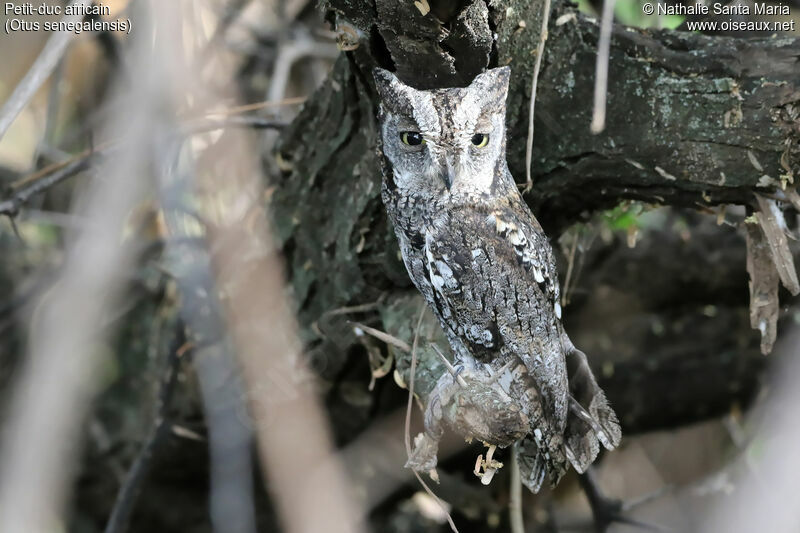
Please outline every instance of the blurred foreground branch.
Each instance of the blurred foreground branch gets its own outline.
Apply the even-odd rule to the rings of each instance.
[[[0,109],[0,141],[15,119],[48,77],[56,66],[63,55],[70,41],[74,37],[74,33],[69,31],[58,31],[49,38],[44,48],[31,68],[15,89],[9,98]],[[91,3],[91,0],[74,0],[70,3],[70,7],[79,9]],[[66,15],[62,21],[69,23],[79,21],[83,15]]]
[[[97,169],[104,179],[92,182],[74,209],[86,218],[88,225],[70,239],[60,278],[39,298],[37,315],[30,325],[28,353],[24,369],[16,385],[0,453],[0,531],[7,533],[47,533],[63,527],[65,502],[83,419],[95,386],[94,378],[101,353],[97,344],[105,337],[104,318],[114,312],[123,291],[123,281],[130,262],[131,248],[120,243],[127,214],[141,196],[148,157],[149,125],[159,98],[158,80],[154,78],[150,68],[144,68],[131,87],[118,88],[117,103],[120,108],[138,109],[138,114],[108,122],[106,137],[123,139],[125,148],[113,161],[107,161]],[[152,58],[147,46],[148,34],[142,28],[132,48],[136,64],[151,64]]]
[[[709,533],[723,531],[733,533],[751,533],[755,531],[784,532],[800,531],[800,509],[796,503],[796,496],[800,491],[800,454],[797,449],[800,438],[800,427],[797,423],[797,407],[800,403],[800,387],[796,386],[800,378],[800,330],[795,326],[778,344],[773,355],[781,358],[772,376],[775,382],[767,402],[749,416],[755,438],[749,449],[744,451],[737,462],[739,475],[734,481],[736,490],[709,512],[701,531]]]

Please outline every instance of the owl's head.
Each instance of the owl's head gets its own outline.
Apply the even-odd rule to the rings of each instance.
[[[489,70],[477,76],[468,87],[427,90],[417,90],[403,83],[394,74],[382,69],[375,69],[374,75],[380,99],[380,117],[382,149],[392,168],[393,185],[402,191],[452,195],[489,193],[494,190],[494,181],[506,179],[505,144],[505,115],[510,69],[503,67]]]

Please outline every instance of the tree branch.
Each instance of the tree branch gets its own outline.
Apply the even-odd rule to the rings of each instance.
[[[158,393],[156,414],[152,428],[139,453],[131,467],[119,491],[111,514],[105,529],[105,533],[123,533],[127,530],[131,514],[142,485],[150,469],[155,452],[158,447],[169,433],[170,425],[168,417],[168,413],[177,380],[181,356],[186,340],[183,324],[179,323],[167,358],[165,371]]]
[[[39,88],[49,76],[60,60],[74,34],[68,31],[60,31],[53,34],[48,40],[44,48],[30,69],[0,110],[0,138],[1,140],[14,120],[23,109]],[[73,0],[69,7],[81,8],[88,4],[91,0]],[[64,17],[65,22],[79,21],[82,15],[69,15]]]

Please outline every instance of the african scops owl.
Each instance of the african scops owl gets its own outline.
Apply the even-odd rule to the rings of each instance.
[[[429,398],[425,414],[425,433],[417,438],[408,466],[422,472],[435,468],[438,445],[445,423],[466,437],[502,448],[520,441],[520,466],[523,482],[536,493],[547,476],[554,486],[570,464],[582,473],[598,455],[599,443],[612,450],[622,437],[616,416],[596,382],[584,354],[572,345],[561,324],[560,292],[553,251],[541,227],[525,203],[507,167],[505,117],[510,68],[503,66],[478,75],[468,87],[417,91],[386,70],[376,69],[374,75],[380,99],[380,146],[383,176],[382,197],[397,236],[407,272],[440,322],[453,351],[454,372],[443,374]]]

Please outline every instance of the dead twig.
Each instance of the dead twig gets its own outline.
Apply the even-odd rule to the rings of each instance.
[[[537,49],[537,53],[531,85],[529,112],[528,134],[526,148],[526,183],[524,192],[528,192],[532,187],[532,177],[531,172],[534,129],[534,118],[536,94],[540,69],[545,48],[545,43],[548,37],[548,27],[551,8],[551,0],[545,0],[543,7],[542,24],[540,32],[540,40]]]
[[[209,116],[221,115],[226,116],[264,109],[303,104],[307,99],[307,97],[303,96],[301,97],[294,97],[276,101],[264,101],[240,105],[229,108],[225,108],[208,112]]]
[[[170,432],[171,426],[169,422],[168,413],[176,383],[180,364],[181,354],[185,352],[186,337],[183,325],[181,322],[177,328],[175,337],[170,348],[167,358],[165,372],[158,393],[156,415],[151,429],[139,453],[127,474],[118,494],[108,522],[103,533],[124,533],[128,527],[130,516],[139,494],[143,482],[149,472],[156,450]]]
[[[6,215],[10,217],[15,217],[18,213],[20,208],[32,197],[79,173],[84,171],[89,168],[90,164],[91,154],[71,159],[69,163],[49,175],[45,175],[40,178],[33,181],[26,187],[14,193],[12,197],[6,200],[0,202],[0,215]]]
[[[605,127],[607,98],[608,76],[608,68],[611,36],[613,24],[615,0],[604,0],[597,56],[595,79],[593,115],[590,129],[592,133],[597,134],[603,131]]]
[[[759,224],[744,223],[747,253],[746,268],[750,278],[749,286],[750,300],[750,323],[752,328],[761,332],[761,352],[765,355],[770,353],[777,336],[777,323],[779,315],[779,275],[772,258],[768,242],[762,228]]]
[[[210,57],[219,49],[227,30],[236,20],[244,9],[253,0],[234,0],[230,4],[225,6],[224,10],[212,34],[200,52],[194,66],[194,70],[201,71],[202,67],[206,65]]]
[[[424,305],[420,310],[418,317],[411,349],[411,362],[409,374],[409,381],[408,388],[409,392],[406,412],[404,441],[408,458],[411,458],[411,448],[410,429],[414,390],[414,382],[417,359],[416,355],[418,345],[419,331],[421,327],[425,311]]]
[[[569,295],[570,284],[574,268],[575,258],[579,237],[579,232],[576,228],[575,234],[568,258],[568,266],[563,287],[564,287],[561,300],[561,306],[566,307],[569,302],[568,294]]]
[[[0,110],[0,140],[4,136],[10,126],[44,82],[50,75],[63,55],[74,33],[66,31],[59,31],[52,35],[30,69]],[[85,7],[91,0],[74,0],[69,7],[77,8]],[[80,21],[82,15],[69,15],[64,17],[63,21],[68,22]]]
[[[404,341],[389,334],[357,322],[348,322],[354,327],[360,329],[365,333],[380,340],[385,343],[395,347],[406,353],[412,352],[413,348]]]
[[[519,443],[513,443],[512,452],[510,491],[509,514],[512,533],[525,533],[522,508],[522,485],[520,477],[519,460]]]
[[[289,81],[289,76],[292,66],[298,61],[306,57],[315,57],[333,60],[339,56],[339,50],[329,43],[320,42],[309,38],[302,38],[282,44],[279,48],[272,73],[267,97],[268,101],[277,102],[283,100]]]
[[[411,349],[411,364],[409,374],[409,392],[406,412],[404,434],[404,440],[407,458],[411,458],[411,448],[410,429],[412,408],[413,404],[415,375],[417,358],[417,353],[419,334],[426,309],[424,302],[420,310],[415,330],[414,338]],[[442,501],[429,487],[421,477],[417,471],[413,470],[414,475],[420,484],[431,498],[437,503],[446,517],[451,529],[455,533],[459,532],[450,514]]]
[[[776,201],[767,199],[755,193],[759,209],[755,214],[758,222],[767,240],[774,264],[782,283],[792,295],[800,294],[800,286],[793,258],[786,235],[787,229],[785,218]]]
[[[50,165],[13,183],[12,188],[24,187],[8,199],[0,202],[0,215],[16,216],[19,210],[30,198],[39,194],[67,179],[90,168],[92,156],[98,153],[119,145],[119,142],[105,142],[95,149],[88,149],[64,161]],[[182,135],[189,136],[233,127],[257,129],[274,129],[279,130],[287,126],[285,122],[276,121],[256,116],[240,116],[216,120],[210,119],[201,119],[187,122],[182,129]]]
[[[286,122],[271,120],[266,118],[253,115],[247,115],[245,116],[232,116],[222,119],[202,119],[191,121],[184,125],[183,129],[184,135],[190,135],[202,133],[234,127],[257,129],[267,129],[280,130],[288,126]]]

